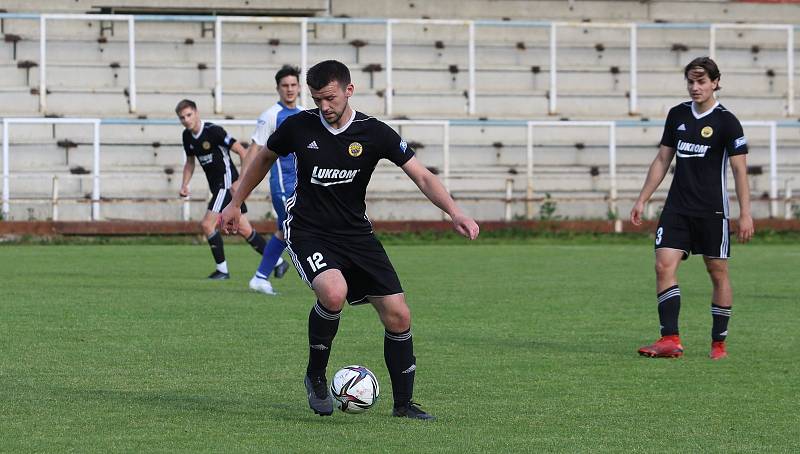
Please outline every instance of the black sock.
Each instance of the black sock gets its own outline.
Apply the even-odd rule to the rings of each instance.
[[[416,359],[413,353],[413,341],[410,329],[400,333],[393,333],[385,330],[384,351],[384,356],[391,380],[394,403],[394,407],[399,407],[406,404],[412,400],[416,366]]]
[[[224,252],[223,241],[222,236],[219,231],[215,231],[212,235],[207,238],[215,263],[219,264],[225,262],[225,257]]]
[[[673,335],[678,335],[678,320],[680,309],[680,293],[679,286],[675,285],[666,289],[658,294],[658,310],[662,336]]]
[[[308,325],[309,349],[309,358],[307,368],[307,375],[312,376],[324,376],[329,358],[333,340],[338,330],[339,322],[341,311],[333,312],[327,309],[318,301],[310,311]]]
[[[262,236],[258,235],[254,228],[251,234],[246,241],[250,244],[253,249],[261,255],[263,255],[264,250],[266,245],[266,242]]]
[[[725,341],[728,334],[728,322],[731,315],[732,307],[724,307],[711,303],[711,312],[713,321],[712,326],[712,331],[711,333],[713,341]]]

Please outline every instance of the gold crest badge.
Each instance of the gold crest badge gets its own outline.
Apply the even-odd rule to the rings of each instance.
[[[709,126],[705,126],[701,131],[701,136],[704,138],[708,138],[712,136],[713,134],[713,129]]]
[[[353,157],[357,157],[361,155],[363,151],[363,148],[361,144],[357,142],[354,142],[349,145],[348,149],[348,153]]]
[[[211,144],[207,141],[204,141],[202,144],[202,148],[205,150],[209,150],[211,148]]]

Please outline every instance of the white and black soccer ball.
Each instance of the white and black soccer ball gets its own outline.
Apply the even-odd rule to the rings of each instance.
[[[379,393],[379,385],[375,376],[370,370],[365,367],[357,365],[351,365],[343,368],[336,372],[330,386],[330,391],[335,405],[344,412],[349,413],[362,413],[374,405],[378,399]]]

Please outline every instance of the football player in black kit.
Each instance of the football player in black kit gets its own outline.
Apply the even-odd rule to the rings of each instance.
[[[325,374],[333,340],[338,329],[340,314],[346,300],[350,304],[371,303],[385,328],[384,355],[391,381],[394,401],[393,416],[427,420],[435,419],[412,401],[416,362],[413,350],[410,314],[399,279],[382,246],[373,233],[371,224],[366,215],[365,192],[372,173],[380,159],[388,159],[403,170],[435,205],[450,215],[455,231],[472,240],[478,237],[479,228],[474,220],[462,212],[436,177],[414,157],[414,152],[396,132],[383,122],[352,109],[348,102],[354,91],[348,68],[338,61],[328,60],[315,65],[307,72],[307,82],[317,109],[303,111],[286,119],[251,160],[230,205],[222,213],[223,228],[227,231],[238,231],[240,212],[238,207],[261,180],[278,157],[294,153],[297,164],[297,190],[287,203],[288,215],[284,228],[290,254],[301,277],[315,292],[317,300],[309,315],[309,359],[304,381],[311,410],[323,416],[334,412]]]
[[[715,99],[714,92],[720,89],[720,72],[715,62],[707,57],[700,57],[689,63],[683,70],[691,100],[673,107],[667,117],[659,150],[649,170],[641,192],[631,211],[630,218],[633,224],[640,225],[645,204],[660,184],[670,167],[673,157],[677,156],[673,180],[655,233],[655,246],[658,311],[662,334],[659,340],[638,350],[641,356],[678,358],[683,355],[683,347],[679,338],[678,321],[680,306],[680,291],[677,280],[677,270],[680,262],[692,253],[702,255],[713,286],[711,305],[712,324],[710,357],[715,360],[727,357],[726,340],[733,297],[728,272],[728,259],[730,255],[729,213],[727,185],[727,166],[729,161],[733,172],[739,208],[738,237],[741,242],[747,242],[755,232],[750,209],[750,194],[746,166],[747,142],[739,120]]]
[[[184,128],[182,141],[186,157],[182,175],[182,185],[179,193],[181,197],[189,197],[189,183],[195,168],[195,156],[200,163],[206,175],[212,196],[207,212],[201,222],[201,226],[211,249],[216,265],[216,269],[208,278],[214,280],[221,280],[230,278],[224,253],[222,236],[216,228],[220,212],[230,200],[232,190],[238,186],[238,173],[230,155],[231,149],[243,159],[248,151],[225,131],[222,127],[202,120],[199,115],[196,104],[192,100],[184,99],[178,103],[175,110]],[[263,254],[266,242],[252,227],[244,216],[239,233],[259,254]],[[246,206],[242,205],[242,211],[247,212]]]

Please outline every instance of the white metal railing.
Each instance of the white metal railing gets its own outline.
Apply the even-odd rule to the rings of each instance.
[[[455,126],[480,127],[516,127],[525,128],[526,158],[526,196],[522,199],[526,204],[526,218],[533,219],[533,206],[535,191],[534,166],[536,161],[534,153],[536,139],[535,128],[552,128],[571,127],[608,129],[608,180],[607,197],[608,209],[618,220],[617,131],[618,127],[638,127],[661,126],[664,122],[644,121],[519,121],[515,120],[497,121],[465,120],[389,120],[385,122],[396,127],[411,126],[429,126],[441,128],[442,140],[442,179],[446,188],[450,189],[451,169],[451,128]],[[2,214],[7,219],[10,212],[11,192],[10,181],[12,177],[10,169],[10,126],[14,124],[93,124],[93,160],[91,177],[93,181],[91,220],[100,220],[101,189],[100,180],[102,176],[100,167],[101,153],[101,128],[103,124],[114,125],[175,125],[177,130],[180,126],[176,120],[83,119],[75,118],[3,118],[2,146],[3,172]],[[769,179],[770,183],[769,198],[769,213],[772,218],[778,216],[779,204],[779,184],[777,126],[800,127],[797,122],[757,121],[743,121],[742,125],[747,128],[757,127],[769,129]],[[255,126],[255,120],[210,120],[222,125],[241,126]],[[182,217],[187,220],[190,200],[184,200]],[[785,199],[791,200],[791,188],[787,179]],[[58,182],[54,180],[53,197],[58,198]],[[785,201],[785,216],[791,208],[790,203]],[[511,203],[507,194],[505,203]],[[506,207],[506,212],[510,213],[510,208]]]
[[[391,116],[394,111],[393,57],[393,25],[401,23],[423,25],[462,25],[467,28],[468,40],[468,64],[469,68],[467,114],[480,115],[477,106],[476,71],[476,27],[514,27],[549,28],[550,68],[550,81],[548,111],[552,116],[558,113],[558,48],[557,29],[567,27],[628,29],[630,53],[629,114],[638,114],[638,85],[637,30],[641,28],[652,29],[709,29],[709,54],[714,57],[717,47],[717,29],[730,29],[778,30],[786,32],[786,58],[787,74],[786,115],[794,116],[795,90],[794,65],[795,31],[798,25],[772,24],[737,24],[721,23],[691,24],[566,22],[474,20],[408,19],[336,18],[221,16],[116,15],[100,14],[30,14],[0,13],[0,19],[38,19],[40,23],[39,104],[41,112],[47,112],[47,22],[55,20],[78,20],[123,21],[128,23],[129,65],[129,82],[130,112],[137,112],[135,21],[162,22],[213,22],[215,26],[215,113],[223,113],[223,23],[293,23],[299,25],[301,70],[305,73],[308,68],[308,24],[381,24],[386,26],[386,68],[385,115]],[[301,79],[301,103],[308,104],[307,92]]]
[[[786,47],[787,53],[787,115],[794,115],[794,30],[795,26],[791,25],[777,24],[747,24],[715,23],[710,25],[709,56],[714,60],[716,52],[716,31],[719,29],[738,29],[761,30],[772,30],[785,31],[787,35]]]
[[[126,21],[128,25],[129,65],[129,109],[131,113],[136,112],[136,97],[135,32],[135,20],[133,15],[93,14],[42,14],[39,19],[40,21],[40,44],[39,81],[39,104],[41,112],[47,112],[47,105],[46,101],[47,97],[46,71],[47,57],[46,49],[47,39],[47,20],[80,20],[121,21]]]

